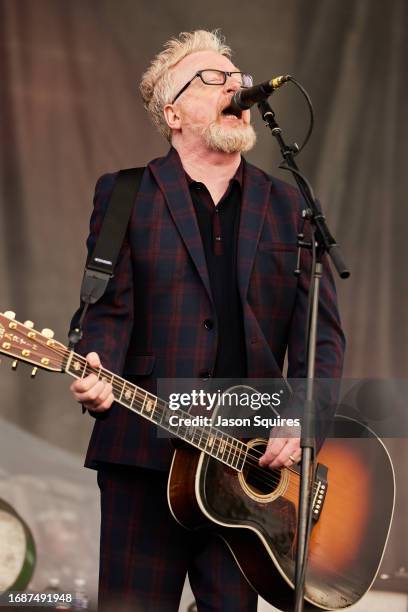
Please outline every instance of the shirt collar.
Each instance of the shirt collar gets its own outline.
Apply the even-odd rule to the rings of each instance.
[[[244,161],[242,157],[241,156],[241,161],[234,175],[231,179],[229,183],[230,186],[233,181],[237,183],[238,183],[242,191],[243,184],[244,166]],[[193,185],[197,185],[202,184],[198,181],[196,181],[189,176],[187,172],[184,171],[189,188],[193,186]]]

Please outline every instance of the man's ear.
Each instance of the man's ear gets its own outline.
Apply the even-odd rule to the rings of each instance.
[[[166,122],[170,129],[175,130],[180,129],[181,125],[180,116],[176,108],[171,104],[166,104],[163,109],[163,111]]]

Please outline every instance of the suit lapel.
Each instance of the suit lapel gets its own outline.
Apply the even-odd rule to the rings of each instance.
[[[245,161],[243,193],[238,241],[238,256],[237,265],[238,283],[241,299],[245,301],[251,273],[265,215],[269,198],[271,186],[271,181],[261,171]]]
[[[176,149],[171,148],[167,156],[153,161],[148,165],[165,198],[173,219],[211,300],[212,296],[204,250],[194,208],[182,165]],[[271,182],[265,174],[244,160],[244,176],[243,193],[238,241],[238,252],[237,264],[238,284],[242,300],[246,298],[251,273],[269,198],[271,186]]]
[[[207,267],[201,236],[195,212],[184,171],[179,156],[175,149],[171,148],[167,156],[152,161],[149,166],[165,198],[171,214],[174,221],[211,300],[212,296]]]

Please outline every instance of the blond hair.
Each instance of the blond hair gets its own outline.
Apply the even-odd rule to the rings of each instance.
[[[178,36],[171,39],[164,44],[164,49],[154,57],[149,67],[143,75],[140,85],[140,89],[145,107],[149,114],[151,119],[162,135],[171,141],[171,131],[165,120],[163,109],[166,104],[170,103],[175,94],[173,81],[169,71],[187,55],[200,51],[214,51],[229,58],[233,55],[230,48],[225,44],[225,40],[218,30],[211,31],[201,30],[190,32],[181,32]]]

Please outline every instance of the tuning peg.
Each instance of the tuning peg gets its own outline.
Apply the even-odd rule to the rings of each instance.
[[[45,336],[46,338],[51,339],[54,337],[54,331],[50,329],[46,328],[44,328],[41,332],[41,334]]]
[[[36,375],[38,368],[36,367],[34,367],[31,372],[31,378],[34,378]]]
[[[4,314],[4,316],[10,319],[15,319],[16,314],[12,311],[5,311]]]
[[[24,326],[32,329],[33,327],[34,329],[34,323],[32,321],[28,320],[24,322]]]
[[[14,370],[14,372],[17,368],[18,364],[19,363],[17,359],[15,359],[14,361],[13,359],[12,366],[12,370]]]

